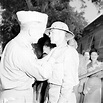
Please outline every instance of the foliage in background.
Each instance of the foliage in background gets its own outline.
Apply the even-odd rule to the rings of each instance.
[[[3,24],[0,28],[0,37],[2,37],[2,40],[5,47],[5,44],[13,38],[19,33],[20,29],[19,25],[17,21],[16,15],[15,15],[17,11],[24,10],[34,10],[39,11],[45,13],[47,13],[49,17],[48,23],[47,26],[49,26],[55,21],[59,20],[64,22],[67,23],[71,31],[75,34],[77,38],[81,37],[81,35],[80,35],[83,29],[87,24],[87,23],[84,18],[83,16],[83,12],[79,13],[78,12],[74,12],[74,8],[72,8],[69,4],[70,0],[0,0],[0,4],[1,4],[3,9],[5,9],[5,10],[2,15],[3,19]],[[100,2],[100,0],[92,0],[94,2],[98,2],[96,1]]]

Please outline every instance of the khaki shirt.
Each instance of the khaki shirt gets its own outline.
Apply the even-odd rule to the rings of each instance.
[[[50,81],[51,85],[54,85],[50,92],[53,92],[50,95],[51,101],[55,102],[54,101],[56,97],[57,97],[58,101],[58,103],[76,103],[76,99],[75,94],[73,90],[75,86],[79,84],[78,72],[79,60],[79,56],[77,50],[72,47],[68,45],[69,46],[59,48],[59,52],[63,51],[62,52],[61,55],[55,60],[55,64],[52,66],[54,67],[53,71],[52,76],[49,80],[49,83]],[[58,92],[58,88],[60,90],[59,93],[61,94],[55,94]],[[56,93],[54,92],[55,90],[56,92]],[[54,87],[55,85],[55,89]],[[53,99],[54,97],[54,100]]]
[[[63,88],[67,87],[68,88],[73,88],[73,86],[77,85],[79,82],[78,74],[79,58],[78,52],[72,47],[71,46],[67,46],[65,47],[59,48],[59,50],[61,53],[61,54],[56,60],[53,66],[52,65],[53,69],[53,70],[51,78],[49,80],[50,83],[58,85],[62,85]]]
[[[37,58],[32,49],[32,47],[24,38],[19,35],[8,43],[5,48],[2,56],[1,62],[0,75],[2,86],[3,89],[9,89],[24,90],[30,88],[31,88],[31,87],[34,82],[34,78],[38,80],[44,80],[48,79],[51,74],[52,70],[51,68],[51,64],[48,62],[44,62],[41,66],[38,62]]]

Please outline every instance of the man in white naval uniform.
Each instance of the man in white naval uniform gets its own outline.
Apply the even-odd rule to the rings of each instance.
[[[39,80],[44,80],[48,79],[51,74],[52,71],[51,64],[53,62],[53,58],[49,59],[50,60],[45,59],[45,60],[42,64],[38,61],[36,56],[33,51],[31,44],[33,43],[37,43],[38,39],[43,36],[43,34],[45,31],[48,18],[48,15],[46,14],[34,11],[19,11],[18,13],[17,11],[17,16],[20,23],[21,29],[20,33],[6,45],[5,49],[4,49],[1,61],[0,75],[2,91],[0,94],[0,103],[33,103],[33,92],[32,85],[36,79]]]
[[[76,97],[73,89],[77,84],[78,86],[79,81],[78,76],[79,57],[78,52],[72,47],[67,44],[67,41],[74,38],[74,34],[71,32],[66,24],[60,21],[57,21],[52,24],[50,28],[46,29],[49,31],[50,29],[50,33],[51,42],[56,44],[57,48],[56,46],[54,49],[55,54],[58,54],[54,64],[53,67],[53,72],[51,78],[49,80],[50,85],[49,94],[49,103],[76,103]]]

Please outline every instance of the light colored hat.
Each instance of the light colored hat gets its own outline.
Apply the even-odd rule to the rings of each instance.
[[[58,22],[54,22],[49,29],[48,27],[46,33],[49,33],[47,35],[50,33],[48,31],[55,29],[61,30],[66,32],[66,39],[69,40],[73,39],[74,38],[74,34],[70,31],[67,25],[67,24],[64,23],[60,21],[56,21]]]
[[[42,13],[35,11],[19,11],[15,14],[17,14],[18,20],[19,20],[21,24],[25,24],[29,22],[33,22],[34,21],[35,22],[47,24],[48,19],[48,15],[44,13]]]

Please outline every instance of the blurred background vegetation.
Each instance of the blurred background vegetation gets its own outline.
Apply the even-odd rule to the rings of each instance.
[[[6,43],[16,36],[19,33],[20,29],[17,19],[16,14],[17,11],[24,10],[34,10],[49,14],[48,15],[49,17],[49,18],[47,26],[48,27],[55,21],[59,20],[64,22],[67,23],[67,24],[72,32],[76,35],[76,39],[82,37],[82,31],[87,24],[88,24],[83,15],[84,12],[80,12],[74,11],[74,8],[69,5],[69,4],[71,0],[0,0],[1,8],[4,10],[2,14],[2,18],[3,18],[2,22],[0,26],[0,40],[3,44],[3,48],[6,44]],[[103,0],[90,0],[98,6],[100,6],[102,2],[101,1]],[[84,2],[83,0],[80,1]]]

